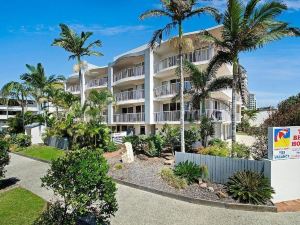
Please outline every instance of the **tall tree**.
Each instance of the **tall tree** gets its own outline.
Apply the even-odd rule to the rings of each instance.
[[[171,29],[178,28],[178,45],[179,63],[180,85],[180,113],[181,135],[181,151],[185,153],[184,128],[184,86],[183,63],[183,22],[188,19],[195,16],[206,13],[212,15],[218,22],[220,19],[220,15],[218,12],[218,10],[212,7],[197,7],[197,0],[161,0],[162,9],[155,9],[149,10],[140,15],[140,19],[144,20],[143,19],[151,17],[167,17],[172,21],[166,25],[162,28],[155,31],[151,40],[149,44],[151,48],[155,48],[156,44],[161,42],[164,34],[169,35]]]
[[[16,101],[17,101],[21,108],[22,125],[24,130],[25,122],[24,116],[25,114],[25,108],[27,104],[27,98],[29,94],[29,88],[25,83],[21,83],[13,81],[11,81],[3,86],[1,92],[1,93],[9,99],[10,98]],[[9,100],[7,100],[7,105],[9,102]],[[8,104],[7,107],[8,109]]]
[[[60,36],[60,38],[55,39],[52,44],[52,46],[58,46],[64,48],[66,51],[71,53],[70,57],[69,55],[69,60],[72,59],[76,59],[77,61],[78,67],[78,71],[80,83],[81,106],[83,106],[85,101],[84,96],[83,78],[82,73],[82,63],[81,58],[85,56],[102,56],[103,54],[97,51],[92,50],[96,47],[101,47],[102,45],[101,41],[99,40],[94,41],[90,43],[86,43],[88,39],[92,36],[93,32],[83,32],[82,31],[80,35],[64,24],[60,24],[61,31]]]
[[[39,113],[42,108],[42,104],[47,101],[48,101],[49,104],[49,99],[47,94],[47,90],[48,90],[50,86],[57,85],[57,84],[65,79],[64,76],[58,75],[60,76],[51,75],[48,77],[45,72],[44,68],[41,63],[38,63],[36,67],[31,65],[26,64],[26,68],[30,71],[20,76],[20,78],[25,81],[29,85],[31,89],[31,93],[30,93],[34,98],[36,102],[38,105]]]
[[[277,18],[281,13],[287,9],[286,5],[277,1],[249,0],[245,6],[243,0],[228,0],[227,4],[227,8],[224,15],[223,20],[222,38],[220,39],[211,35],[209,32],[205,32],[205,36],[208,40],[212,40],[218,48],[219,50],[210,63],[207,70],[215,70],[225,63],[230,63],[233,67],[232,99],[232,112],[231,116],[232,124],[232,143],[236,142],[236,97],[238,85],[241,76],[239,58],[239,54],[242,52],[247,52],[256,50],[258,48],[262,47],[268,43],[282,38],[288,36],[299,36],[300,32],[299,29],[290,27],[288,23],[280,21]]]
[[[221,90],[232,86],[232,78],[228,76],[224,76],[216,78],[215,78],[210,74],[209,74],[207,70],[203,70],[199,69],[196,65],[190,62],[186,61],[184,63],[184,67],[186,71],[190,76],[190,80],[193,88],[186,93],[192,97],[191,101],[194,109],[200,109],[200,104],[202,104],[202,113],[205,113],[205,101],[210,97],[210,93],[212,92]]]

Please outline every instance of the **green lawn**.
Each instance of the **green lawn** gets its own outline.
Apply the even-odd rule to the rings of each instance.
[[[7,225],[31,225],[33,222],[40,214],[43,210],[46,203],[43,199],[24,189],[20,188],[14,188],[14,189],[0,193],[0,224]]]
[[[59,157],[64,155],[66,153],[62,150],[60,150],[56,148],[48,146],[30,146],[18,152],[19,153],[23,155],[28,156],[35,158],[44,160],[49,161],[59,158]]]

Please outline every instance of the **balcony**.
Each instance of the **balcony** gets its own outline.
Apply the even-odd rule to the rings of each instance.
[[[107,86],[108,78],[106,77],[102,78],[93,80],[87,82],[86,87],[87,89],[92,88],[100,87],[103,86]]]
[[[229,111],[223,110],[208,109],[204,111],[206,112],[202,112],[198,110],[190,111],[185,111],[184,120],[188,122],[189,121],[200,121],[201,117],[202,116],[206,116],[213,119],[213,121],[217,122],[219,121],[223,122],[231,120]],[[173,111],[155,112],[154,114],[154,118],[155,122],[179,122],[180,120],[180,112],[179,110],[177,111]]]
[[[80,86],[78,85],[74,85],[76,86],[71,86],[67,88],[67,91],[72,93],[73,94],[79,94],[80,92]]]
[[[201,62],[210,60],[213,56],[212,51],[213,50],[208,48],[204,48],[196,50],[195,51],[184,54],[184,60],[186,60],[190,62]],[[167,69],[171,67],[174,67],[179,65],[179,57],[180,56],[176,55],[164,59],[154,65],[154,73],[157,73],[163,70]]]
[[[144,66],[139,66],[137,67],[127,68],[122,70],[118,72],[113,75],[113,81],[116,82],[123,79],[132,77],[136,77],[144,75],[145,71]]]
[[[116,123],[135,123],[144,122],[145,120],[145,114],[143,113],[128,113],[124,114],[114,114],[113,117],[113,121]]]
[[[144,89],[139,89],[141,90],[137,90],[127,91],[121,92],[114,95],[116,102],[118,102],[134,100],[144,99],[145,98]]]
[[[173,83],[169,85],[168,84],[160,86],[154,89],[154,96],[156,97],[160,97],[172,95],[173,96],[180,92],[180,83]],[[184,88],[186,91],[191,90],[192,86],[190,81],[185,81],[184,84]]]

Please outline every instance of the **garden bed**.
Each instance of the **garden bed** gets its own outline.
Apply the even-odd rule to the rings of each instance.
[[[120,157],[116,157],[112,158],[109,158],[108,161],[110,165],[110,169],[109,173],[114,179],[122,181],[126,183],[130,183],[134,185],[144,187],[147,189],[151,189],[155,190],[159,192],[169,193],[171,195],[176,195],[180,197],[184,197],[192,199],[224,203],[233,204],[240,204],[239,202],[229,196],[224,198],[220,198],[217,193],[220,191],[223,193],[226,193],[226,186],[221,184],[212,183],[208,183],[206,188],[201,187],[197,183],[190,185],[183,189],[177,189],[168,185],[165,181],[161,178],[160,173],[162,169],[167,167],[172,168],[172,166],[168,166],[164,165],[164,159],[158,158],[149,158],[146,160],[142,160],[136,157],[134,162],[130,164],[123,164],[122,163],[120,167]],[[273,206],[272,202],[268,202],[267,206]],[[209,190],[208,187],[212,187],[214,191]]]

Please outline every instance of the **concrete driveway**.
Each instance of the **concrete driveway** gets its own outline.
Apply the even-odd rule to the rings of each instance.
[[[117,197],[119,205],[119,210],[116,215],[112,220],[112,225],[200,225],[287,225],[296,225],[300,224],[300,213],[262,213],[233,210],[197,205],[157,195],[128,187],[122,185],[118,185]],[[11,162],[7,169],[6,178],[15,177],[19,179],[19,184],[29,190],[47,200],[50,200],[53,196],[52,192],[40,187],[41,183],[40,179],[46,172],[49,167],[48,164],[40,162],[13,154],[11,154]]]

